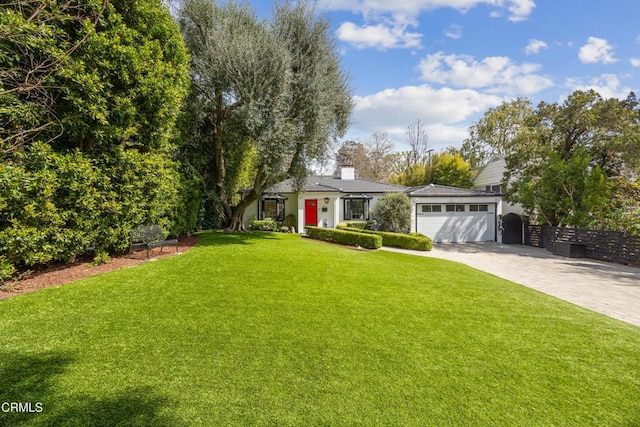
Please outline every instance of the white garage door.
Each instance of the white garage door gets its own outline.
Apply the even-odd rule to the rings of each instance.
[[[432,238],[434,242],[461,242],[494,241],[496,221],[495,212],[495,205],[491,204],[418,204],[416,225],[417,231]]]

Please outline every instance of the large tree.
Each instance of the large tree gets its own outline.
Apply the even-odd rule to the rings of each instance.
[[[128,232],[133,226],[143,223],[155,223],[177,232],[177,216],[187,216],[179,193],[188,185],[180,177],[173,156],[176,145],[173,138],[175,122],[188,88],[188,57],[179,29],[162,0],[70,0],[54,1],[15,0],[2,3],[0,22],[0,270],[8,264],[13,269],[51,261],[71,259],[91,245],[96,248],[97,258],[104,258],[109,250],[123,250],[129,243]],[[183,222],[182,232],[194,226]]]
[[[594,91],[575,91],[562,104],[542,102],[531,112],[506,148],[507,172],[504,179],[507,184],[507,200],[521,204],[529,213],[541,221],[554,225],[571,225],[589,227],[611,227],[608,217],[617,209],[626,210],[626,206],[611,204],[615,194],[619,194],[621,182],[635,181],[639,175],[639,162],[637,154],[640,146],[640,122],[633,95],[623,101],[616,99],[604,99]]]
[[[383,182],[389,181],[391,172],[391,159],[394,157],[392,152],[394,145],[386,133],[378,132],[374,132],[364,143],[357,141],[344,141],[338,149],[335,155],[336,163],[336,167],[350,166],[354,167],[356,174],[359,178]]]
[[[526,121],[533,111],[530,100],[523,98],[518,98],[504,103],[497,107],[489,109],[480,120],[472,125],[469,129],[470,136],[463,143],[459,152],[462,156],[473,168],[482,166],[495,155],[505,155],[510,152],[516,137],[525,125]]]
[[[9,3],[0,15],[0,103],[0,153],[7,155],[26,148],[34,141],[45,141],[57,149],[74,149],[99,154],[112,147],[137,148],[146,152],[167,147],[185,93],[188,71],[186,51],[175,23],[161,0],[143,0],[132,2],[121,0],[45,1],[17,0]]]
[[[393,175],[391,181],[397,184],[411,187],[432,184],[468,188],[473,187],[471,169],[470,164],[463,159],[460,154],[456,153],[452,154],[447,152],[433,154],[430,160],[408,167],[400,173]]]
[[[258,199],[267,187],[287,178],[303,179],[311,162],[329,153],[332,142],[346,130],[351,107],[351,99],[346,77],[341,68],[337,51],[330,35],[328,22],[316,15],[314,9],[304,2],[276,4],[270,21],[260,21],[246,4],[240,5],[230,2],[218,5],[211,0],[185,0],[180,10],[180,21],[185,40],[192,56],[192,75],[195,91],[192,98],[198,112],[193,118],[197,123],[191,128],[197,133],[191,136],[201,140],[199,147],[211,153],[202,153],[211,159],[202,172],[208,179],[214,207],[225,225],[235,230],[243,229],[242,217],[247,207]]]

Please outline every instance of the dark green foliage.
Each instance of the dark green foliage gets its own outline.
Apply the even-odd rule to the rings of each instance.
[[[277,221],[271,220],[253,220],[250,225],[250,229],[260,231],[279,231],[280,229]]]
[[[188,57],[178,29],[162,0],[122,1],[37,2],[18,0],[9,4],[0,14],[0,264],[0,279],[5,279],[17,268],[73,259],[89,246],[94,247],[98,258],[103,260],[109,251],[121,251],[127,248],[129,229],[143,223],[161,224],[167,230],[183,232],[193,229],[200,207],[197,177],[193,174],[181,175],[174,155],[177,143],[171,136],[186,92],[188,79]]]
[[[373,210],[373,216],[376,221],[380,223],[383,231],[389,231],[397,233],[405,233],[409,231],[411,220],[412,205],[408,196],[403,193],[388,193],[381,197],[377,202]]]
[[[101,204],[99,187],[104,187],[104,180],[87,159],[79,153],[61,154],[55,153],[47,144],[37,143],[28,150],[18,155],[15,162],[6,162],[0,166],[0,250],[5,259],[14,266],[43,264],[52,261],[61,261],[80,253],[96,239],[100,217]]]
[[[362,229],[368,228],[371,223],[370,222],[362,221],[347,221],[344,223],[346,227]]]
[[[353,246],[359,246],[370,249],[377,249],[382,247],[382,237],[370,234],[366,234],[358,232],[341,230],[329,228],[323,228],[310,226],[306,226],[306,232],[307,236],[313,239]]]
[[[298,226],[296,217],[292,214],[288,214],[285,218],[284,223],[283,221],[283,226],[288,228],[289,230],[294,229]]]
[[[4,260],[15,267],[32,266],[57,261],[65,261],[85,252],[87,247],[94,246],[98,253],[126,250],[128,243],[128,232],[134,226],[145,223],[161,224],[167,230],[176,230],[180,224],[182,199],[178,189],[173,185],[179,178],[173,162],[162,155],[141,154],[134,150],[116,150],[109,159],[103,158],[103,162],[92,161],[80,152],[57,153],[47,144],[35,143],[28,149],[0,166],[0,253]]]
[[[462,148],[475,159],[489,158],[491,154],[502,154],[505,158],[507,168],[502,181],[506,185],[505,198],[508,202],[520,204],[533,221],[543,224],[626,231],[634,228],[634,211],[640,200],[632,192],[624,194],[638,179],[640,168],[640,112],[635,94],[631,93],[626,100],[606,99],[594,91],[574,91],[561,103],[540,102],[535,109],[528,100],[523,99],[507,102],[497,108],[489,110],[481,120],[471,128],[471,137]]]
[[[343,228],[343,230],[348,231],[376,235],[382,236],[382,246],[394,247],[413,250],[428,251],[432,250],[433,246],[432,241],[430,238],[419,233],[403,234],[401,233],[385,232],[365,229],[353,228]]]

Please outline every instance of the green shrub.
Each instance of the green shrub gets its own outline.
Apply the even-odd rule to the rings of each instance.
[[[359,233],[366,234],[378,235],[382,237],[382,246],[394,247],[413,250],[428,251],[432,250],[433,245],[431,239],[419,233],[405,234],[370,230],[353,228],[347,228],[343,230]]]
[[[375,220],[381,224],[382,230],[398,233],[405,233],[409,231],[411,222],[412,203],[409,197],[403,193],[387,193],[377,201],[372,213]]]
[[[250,230],[265,231],[279,231],[280,229],[278,222],[273,220],[253,220],[250,225]]]
[[[283,221],[283,226],[288,228],[289,230],[298,228],[297,227],[297,220],[295,216],[296,215],[290,214],[285,217],[284,223]]]
[[[74,152],[62,154],[56,153],[46,144],[36,143],[29,149],[19,153],[15,162],[8,161],[0,167],[0,256],[5,260],[3,270],[7,272],[20,267],[66,260],[84,252],[86,247],[96,238],[98,220],[100,216],[98,192],[96,188],[100,185],[101,177],[88,159],[78,152]],[[7,268],[8,264],[14,268]]]
[[[180,179],[175,162],[159,154],[140,153],[135,150],[114,149],[105,157],[93,158],[79,151],[57,153],[47,144],[36,143],[0,165],[0,256],[3,260],[0,275],[4,277],[28,267],[69,260],[84,253],[89,246],[106,253],[125,251],[129,244],[128,232],[139,224],[158,224],[168,230],[190,227],[189,220],[182,223],[178,221],[184,210],[185,194],[181,200]]]
[[[15,268],[4,256],[0,256],[0,284],[1,284],[6,280],[12,277],[15,272]]]
[[[367,229],[370,224],[370,222],[362,221],[347,221],[343,223],[348,227],[350,228]]]
[[[319,228],[321,227],[306,226],[306,232],[307,236],[313,239],[353,246],[359,246],[370,249],[377,249],[382,247],[382,237],[374,235],[357,232],[341,230],[330,228]]]

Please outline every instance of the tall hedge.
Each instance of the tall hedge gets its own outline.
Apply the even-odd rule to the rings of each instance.
[[[93,246],[101,257],[108,251],[123,251],[128,243],[128,230],[141,223],[155,223],[174,233],[193,229],[200,208],[197,176],[184,174],[174,156],[181,142],[175,138],[175,124],[187,91],[189,59],[180,33],[163,0],[80,0],[76,2],[40,2],[17,0],[5,6],[0,14],[0,25],[11,37],[0,38],[0,249],[0,280],[7,279],[16,269],[71,259]]]

